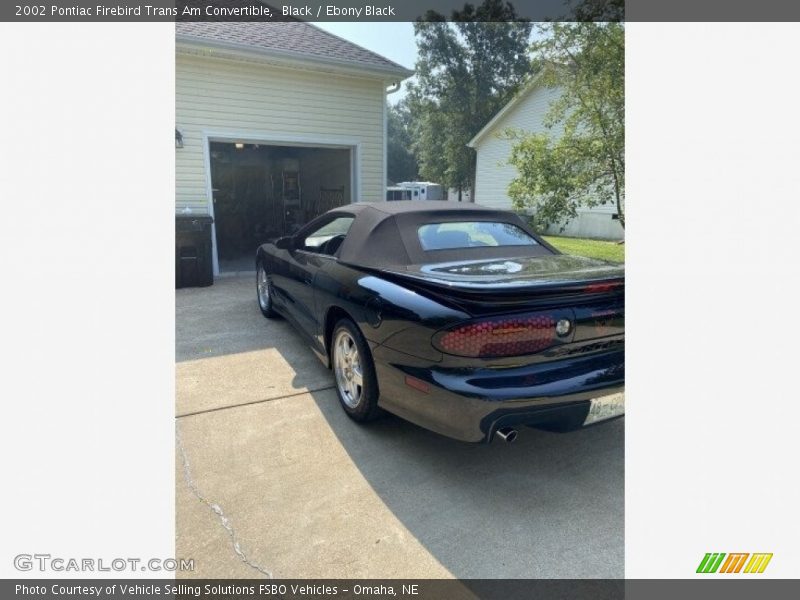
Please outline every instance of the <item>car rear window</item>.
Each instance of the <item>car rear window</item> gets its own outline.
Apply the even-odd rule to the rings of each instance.
[[[511,223],[479,221],[469,222],[458,222],[437,223],[423,225],[418,228],[418,235],[422,249],[426,251],[478,247],[527,246],[538,245],[537,241],[520,227]]]

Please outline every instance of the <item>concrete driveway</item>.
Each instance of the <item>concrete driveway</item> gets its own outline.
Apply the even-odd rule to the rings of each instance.
[[[264,320],[256,305],[253,276],[220,279],[210,288],[176,290],[176,350],[176,556],[195,559],[195,571],[181,576],[213,578],[271,576],[278,578],[614,578],[623,576],[624,512],[624,424],[622,420],[567,435],[524,429],[515,444],[470,445],[447,439],[390,416],[366,427],[351,422],[339,407],[331,376],[287,322]]]

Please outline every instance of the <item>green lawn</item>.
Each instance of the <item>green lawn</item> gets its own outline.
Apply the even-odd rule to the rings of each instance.
[[[625,258],[624,254],[625,245],[610,241],[593,240],[589,239],[548,236],[544,236],[544,239],[564,253],[624,263]]]

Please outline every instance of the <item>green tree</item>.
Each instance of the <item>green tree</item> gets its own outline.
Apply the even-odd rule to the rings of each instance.
[[[387,106],[387,176],[390,181],[396,182],[413,180],[417,179],[419,168],[415,157],[412,151],[410,126],[411,128],[411,114],[405,101],[401,100],[396,106]]]
[[[485,0],[480,6],[465,4],[462,10],[453,12],[450,24],[439,14],[430,12],[414,25],[419,57],[416,66],[416,82],[408,85],[408,103],[413,116],[412,131],[412,146],[419,164],[420,175],[424,178],[459,190],[474,189],[475,167],[475,152],[465,145],[513,95],[531,69],[527,51],[532,27],[530,22],[519,20],[512,5],[501,0]]]
[[[532,209],[534,225],[541,228],[554,224],[563,224],[577,215],[577,209],[582,206],[590,207],[609,202],[615,202],[620,222],[624,226],[625,167],[624,146],[624,26],[620,23],[550,23],[539,26],[541,38],[532,46],[543,84],[558,89],[563,93],[551,105],[545,120],[546,133],[532,134],[516,131],[506,132],[515,142],[509,162],[518,169],[518,175],[509,186],[509,194],[518,210]]]
[[[625,16],[625,0],[572,0],[565,3],[568,9],[568,13],[559,21],[584,22],[590,21],[599,22],[624,22]]]

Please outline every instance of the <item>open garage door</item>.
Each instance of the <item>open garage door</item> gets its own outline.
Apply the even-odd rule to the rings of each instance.
[[[353,149],[348,147],[264,144],[211,141],[209,145],[215,231],[219,273],[254,271],[254,259],[256,248],[267,240],[291,234],[313,218],[330,209],[353,202]]]

